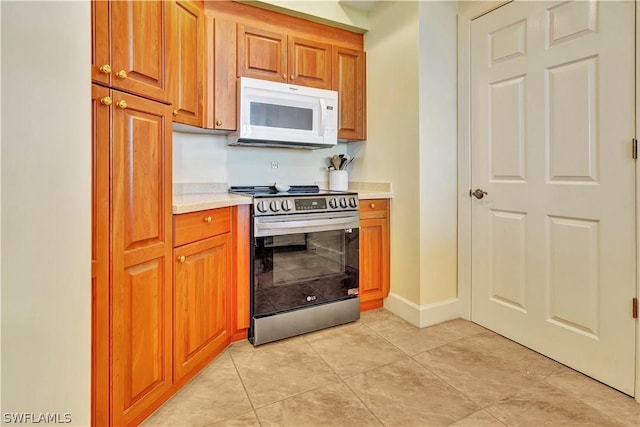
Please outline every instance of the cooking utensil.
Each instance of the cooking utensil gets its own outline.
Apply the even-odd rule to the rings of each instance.
[[[339,170],[341,164],[341,160],[339,156],[337,155],[333,155],[333,156],[331,159],[331,163],[337,171],[338,170]]]
[[[350,160],[350,156],[347,154],[343,154],[345,155],[340,155],[341,159],[340,170],[346,170],[346,167]]]

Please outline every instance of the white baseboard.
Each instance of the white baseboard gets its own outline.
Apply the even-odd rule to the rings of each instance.
[[[388,297],[384,300],[384,308],[388,310],[414,325],[421,328],[457,318],[466,318],[466,312],[460,299],[454,299],[437,303],[420,306],[399,295],[391,292]]]

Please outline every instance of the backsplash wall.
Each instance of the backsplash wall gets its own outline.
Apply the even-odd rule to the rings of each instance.
[[[335,154],[347,154],[347,144],[339,143],[332,148],[315,150],[227,146],[225,136],[220,135],[194,134],[173,132],[173,183],[226,182],[230,185],[265,185],[280,182],[288,184],[311,184],[328,180],[328,158]],[[271,168],[274,161],[278,164],[278,168]]]

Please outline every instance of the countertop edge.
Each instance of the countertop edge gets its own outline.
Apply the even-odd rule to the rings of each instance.
[[[213,209],[243,205],[247,205],[252,203],[252,198],[248,196],[244,196],[235,194],[223,193],[214,193],[210,194],[206,194],[186,195],[174,196],[174,200],[179,197],[181,201],[177,202],[174,201],[172,207],[172,214],[181,214],[195,212],[204,210]]]

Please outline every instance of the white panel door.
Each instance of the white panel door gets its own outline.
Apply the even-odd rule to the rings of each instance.
[[[635,295],[636,256],[635,221],[635,163],[631,155],[635,129],[634,42],[634,2],[525,2],[515,1],[471,22],[472,186],[489,194],[472,202],[472,320],[628,394],[634,394],[635,362],[635,322],[632,316],[632,299]]]

